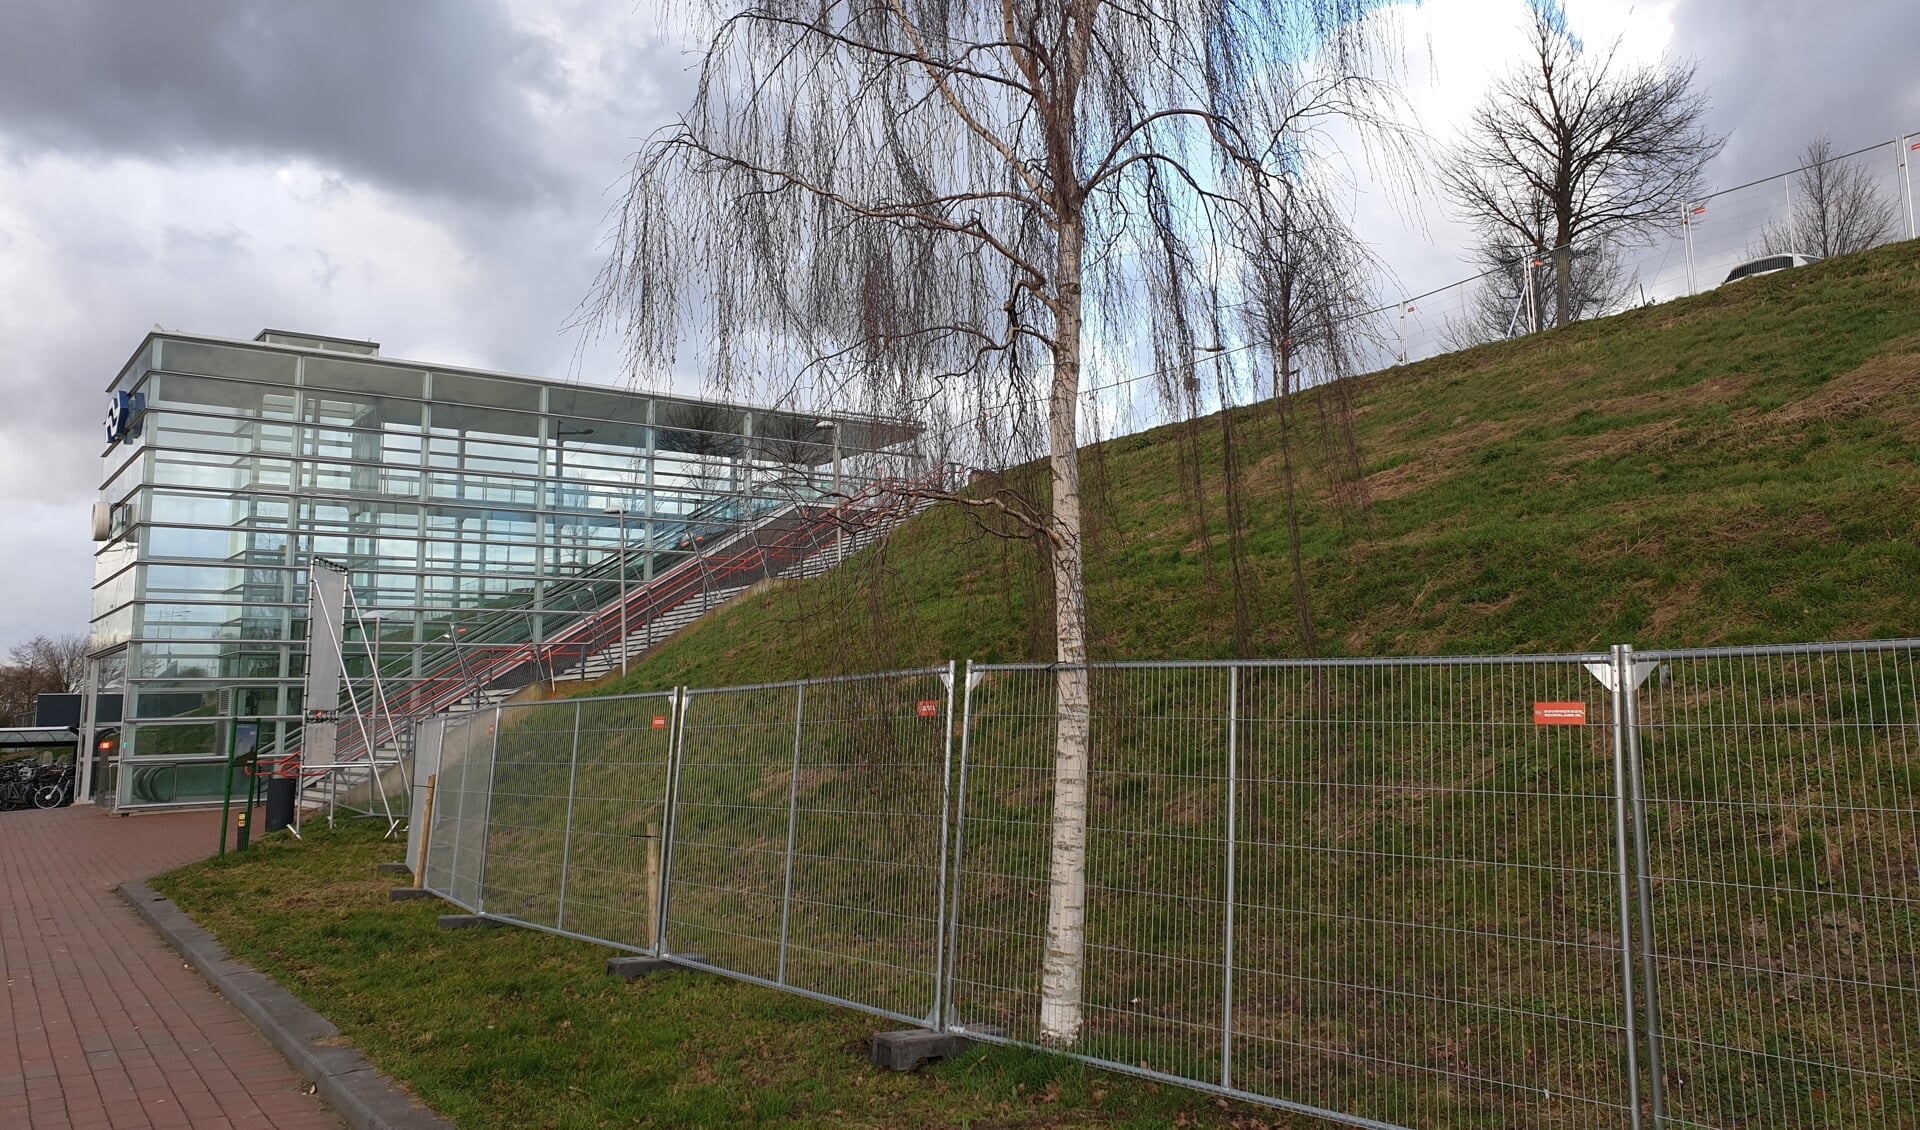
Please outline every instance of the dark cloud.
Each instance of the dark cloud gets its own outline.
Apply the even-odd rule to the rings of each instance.
[[[12,136],[16,153],[51,150],[167,159],[197,151],[307,156],[320,164],[408,190],[489,202],[522,203],[552,189],[559,176],[546,163],[529,102],[559,85],[548,43],[517,32],[494,0],[330,0],[326,3],[255,3],[250,0],[10,0],[0,7],[0,131]]]
[[[1673,11],[1673,54],[1699,60],[1699,75],[1709,88],[1716,127],[1730,134],[1727,148],[1712,174],[1722,186],[1772,174],[1791,167],[1802,145],[1824,132],[1841,152],[1920,129],[1920,4],[1910,0],[1852,0],[1818,3],[1807,0],[1682,0]]]

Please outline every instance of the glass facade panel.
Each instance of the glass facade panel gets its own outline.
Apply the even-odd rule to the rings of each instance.
[[[162,807],[172,805],[220,803],[225,793],[224,762],[216,759],[189,763],[146,764],[121,765],[115,784],[125,799],[122,803],[130,807]],[[232,785],[236,794],[244,792],[246,781],[236,771]]]
[[[216,715],[218,691],[201,685],[157,682],[142,685],[133,698],[131,717],[135,719],[153,719]]]
[[[218,345],[203,342],[160,337],[155,340],[156,356],[155,369],[173,373],[210,375],[260,381],[288,387],[293,385],[299,357],[289,352],[236,345]],[[165,394],[171,397],[177,395],[169,389]]]
[[[209,757],[219,755],[216,745],[218,726],[216,722],[127,723],[123,740],[123,755],[133,757]],[[206,717],[214,716],[214,707],[208,706],[201,714]],[[137,701],[140,692],[136,689],[134,693]]]
[[[119,462],[101,488],[101,499],[110,503],[120,503],[143,483],[146,472],[145,462],[147,457],[144,451],[129,453],[129,457]],[[113,467],[116,461],[110,458],[108,466]]]
[[[304,357],[303,383],[306,387],[353,392],[362,391],[420,399],[425,397],[425,373],[411,372],[395,366],[317,356]]]
[[[109,393],[124,390],[132,391],[145,378],[148,372],[153,352],[152,342],[143,343],[109,387]]]
[[[504,380],[463,374],[433,373],[432,378],[432,397],[436,405],[512,408],[535,412],[542,410],[543,388],[538,383]]]
[[[306,652],[308,563],[317,554],[346,569],[360,618],[348,625],[346,667],[358,679],[379,672],[389,698],[456,679],[472,659],[547,640],[616,598],[623,564],[632,583],[690,566],[763,514],[816,502],[832,481],[824,468],[858,456],[831,437],[875,433],[871,426],[822,429],[820,418],[381,360],[372,344],[276,333],[253,345],[156,333],[119,376],[117,386],[145,381],[144,448],[125,441],[103,452],[103,497],[126,504],[116,534],[97,551],[92,649],[124,660],[128,719],[122,738],[126,765],[101,767],[116,803],[132,807],[218,801],[223,771],[216,757],[221,688],[229,689],[230,712],[253,717],[297,717]]]

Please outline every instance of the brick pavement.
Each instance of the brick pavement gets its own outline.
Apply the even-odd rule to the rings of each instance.
[[[129,1128],[332,1130],[343,1125],[258,1032],[155,936],[119,898],[113,888],[205,856],[214,846],[219,814],[203,812],[113,817],[86,805],[61,810],[0,812],[0,965],[6,1010],[0,1018],[0,1129]]]

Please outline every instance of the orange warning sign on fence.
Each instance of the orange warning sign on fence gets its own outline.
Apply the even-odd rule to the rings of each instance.
[[[1567,726],[1586,726],[1586,705],[1581,702],[1536,702],[1533,706],[1533,721],[1535,725],[1546,726],[1558,725]]]
[[[661,730],[667,728],[667,718],[664,716],[653,716],[651,720],[651,728],[657,730]]]
[[[939,714],[939,700],[920,700],[917,705],[917,715],[921,718],[936,718]]]

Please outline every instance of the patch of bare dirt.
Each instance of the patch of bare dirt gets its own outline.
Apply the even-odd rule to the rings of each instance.
[[[1606,456],[1645,455],[1669,450],[1689,432],[1676,418],[1666,418],[1566,440],[1553,464],[1561,468]],[[1746,373],[1706,379],[1684,388],[1643,393],[1596,402],[1588,407],[1602,415],[1625,416],[1664,411],[1676,414],[1708,405],[1733,403],[1754,381]],[[1566,414],[1560,422],[1569,424],[1578,410]]]
[[[1873,413],[1900,427],[1904,439],[1920,441],[1920,334],[1890,344],[1889,349],[1861,366],[1833,378],[1814,394],[1776,410],[1769,418],[1787,425],[1856,418]]]
[[[1470,457],[1487,447],[1512,435],[1519,425],[1514,421],[1481,421],[1422,442],[1417,457],[1394,467],[1366,476],[1360,483],[1373,501],[1389,501],[1416,493],[1458,473]]]

